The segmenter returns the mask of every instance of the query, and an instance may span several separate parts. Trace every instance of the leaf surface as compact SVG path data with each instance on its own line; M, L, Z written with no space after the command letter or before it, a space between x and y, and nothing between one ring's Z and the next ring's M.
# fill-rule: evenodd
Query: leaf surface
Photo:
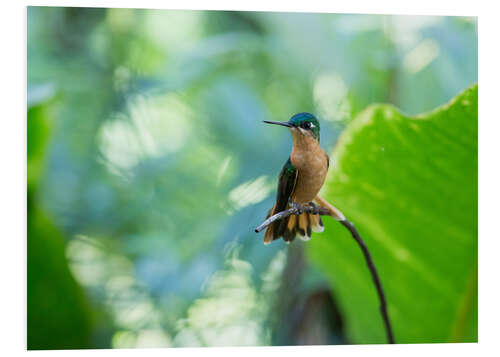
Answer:
M334 163L324 188L323 197L342 211L356 226L370 249L386 292L389 313L397 343L460 342L477 341L477 163L477 84L457 96L448 104L429 113L415 117L407 117L390 105L372 105L361 113L344 132L332 154ZM386 339L375 288L359 247L341 225L330 219L325 219L325 232L317 235L308 246L308 257L328 276L343 311L347 331L352 343L385 343Z

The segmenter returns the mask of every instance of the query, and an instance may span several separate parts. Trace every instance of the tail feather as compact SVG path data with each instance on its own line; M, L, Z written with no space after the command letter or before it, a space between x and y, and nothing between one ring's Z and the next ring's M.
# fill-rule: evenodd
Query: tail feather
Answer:
M322 220L320 215L311 215L311 221L312 231L320 233L324 231L324 228Z
M264 239L264 244L270 244L274 239L274 232L276 225L275 223L271 223L267 228L265 232ZM276 203L268 212L266 219L270 217L274 212L276 205Z
M308 223L308 219L306 214L301 214L303 215L298 216L298 226L297 231L299 235L299 237L303 240L308 240L307 236L306 238L306 234Z
M311 227L311 218L309 214L306 215L307 223L306 231L307 233L307 237L309 237L310 238L312 234Z
M283 236L284 240L287 242L293 241L296 235L296 226L297 216L293 215L289 216L286 223L286 227Z
M277 239L283 236L283 240L288 243L294 240L297 236L302 240L308 240L311 238L312 232L324 232L324 227L320 215L315 215L308 213L304 213L298 216L293 215L278 221L273 222L267 227L264 238L264 243L268 244ZM267 218L277 213L275 212L276 204L268 213Z

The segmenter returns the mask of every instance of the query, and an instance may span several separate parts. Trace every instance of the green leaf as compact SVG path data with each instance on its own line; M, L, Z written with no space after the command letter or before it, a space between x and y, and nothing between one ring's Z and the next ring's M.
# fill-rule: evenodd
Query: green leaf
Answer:
M91 346L91 336L94 320L84 292L71 273L65 255L65 246L66 238L61 230L55 225L50 216L44 209L39 198L42 175L45 165L45 158L47 154L47 144L50 138L51 126L50 117L52 113L50 98L46 100L37 95L37 101L28 110L27 133L28 137L27 150L28 177L27 212L27 345L28 350L67 349L87 348Z
M327 180L323 197L338 208L355 224L371 251L387 296L389 313L397 343L463 342L477 340L477 116L477 84L460 94L448 104L424 115L409 118L389 105L372 105L360 114L343 133L332 155L335 162ZM343 227L332 219L325 219L325 232L316 236L308 246L308 257L328 276L344 315L347 333L352 343L387 343L375 288L359 247Z

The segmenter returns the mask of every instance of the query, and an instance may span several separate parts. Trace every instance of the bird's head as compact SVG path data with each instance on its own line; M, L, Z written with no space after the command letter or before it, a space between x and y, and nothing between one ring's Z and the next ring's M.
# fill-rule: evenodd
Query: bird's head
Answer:
M299 113L292 116L288 122L284 122L264 121L265 123L279 125L287 127L291 130L292 136L297 135L310 136L319 142L320 126L319 122L313 114L307 113L303 113Z

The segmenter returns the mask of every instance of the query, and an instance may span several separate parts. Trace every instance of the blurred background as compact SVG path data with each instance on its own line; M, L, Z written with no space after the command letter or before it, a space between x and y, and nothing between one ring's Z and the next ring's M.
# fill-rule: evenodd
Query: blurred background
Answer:
M303 242L286 245L281 240L263 247L263 235L253 231L273 204L279 171L290 153L291 141L288 132L263 125L262 120L284 121L297 112L315 112L322 122L321 144L330 153L340 133L359 112L372 103L391 103L411 116L440 106L477 80L477 23L475 18L326 14L30 7L27 11L27 150L28 154L27 335L29 349L333 344L354 343L345 332L345 313L337 304L335 287L307 260Z

